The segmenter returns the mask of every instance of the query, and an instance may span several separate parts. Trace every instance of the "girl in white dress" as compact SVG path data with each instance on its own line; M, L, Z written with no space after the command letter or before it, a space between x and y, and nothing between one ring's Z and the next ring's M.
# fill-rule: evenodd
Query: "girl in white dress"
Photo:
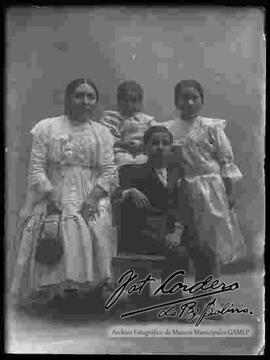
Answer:
M235 184L243 178L241 172L234 162L234 156L230 142L224 131L226 124L226 120L199 116L199 112L203 104L204 99L202 86L196 80L182 80L175 87L175 105L179 114L174 120L164 123L173 135L176 154L184 175L184 180L181 185L184 202L182 212L186 217L186 223L190 224L189 228L190 232L186 244L190 251L190 255L195 265L195 281L197 282L205 279L211 275L215 278L220 278L220 266L235 261L246 254L246 246L236 220L235 205L236 199Z

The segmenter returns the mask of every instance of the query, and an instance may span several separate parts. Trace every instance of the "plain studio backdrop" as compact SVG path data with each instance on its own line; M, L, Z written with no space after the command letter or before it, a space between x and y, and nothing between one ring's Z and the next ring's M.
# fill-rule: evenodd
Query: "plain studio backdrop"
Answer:
M182 79L197 79L205 88L205 104L201 115L227 119L226 132L231 141L235 155L235 161L245 176L238 188L238 214L239 222L247 244L249 256L262 255L264 240L264 181L263 166L264 162L265 62L264 10L252 8L226 8L220 7L188 8L106 7L102 8L32 7L19 8L10 8L7 14L6 33L6 133L6 207L7 251L11 252L16 230L17 215L25 200L28 162L31 145L30 128L41 119L62 114L64 90L67 83L76 78L89 76L96 84L101 94L99 110L115 108L116 88L122 80L133 79L140 83L144 90L144 108L160 122L174 118L174 85ZM7 265L12 268L14 264L13 256Z

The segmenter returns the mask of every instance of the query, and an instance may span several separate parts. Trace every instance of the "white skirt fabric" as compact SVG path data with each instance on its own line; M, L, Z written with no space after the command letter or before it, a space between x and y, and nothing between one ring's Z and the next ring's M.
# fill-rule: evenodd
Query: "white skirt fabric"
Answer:
M65 289L76 289L80 291L86 291L95 287L101 285L111 277L111 257L115 255L116 251L116 241L115 230L111 224L111 215L109 198L101 199L99 206L100 211L98 216L87 224L78 212L71 209L63 210L61 223L64 249L64 253L60 261L53 266L49 266L38 263L35 259L35 254L37 243L41 228L42 220L46 217L44 213L37 213L31 216L24 226L21 232L22 234L11 286L11 292L13 300L21 305L33 302L45 302L50 300L57 294L63 296Z

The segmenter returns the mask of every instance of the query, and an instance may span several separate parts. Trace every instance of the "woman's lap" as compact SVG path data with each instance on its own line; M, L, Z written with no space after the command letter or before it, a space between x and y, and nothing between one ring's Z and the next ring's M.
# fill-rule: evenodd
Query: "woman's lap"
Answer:
M110 245L108 239L100 239L100 236L106 236L106 234L95 233L95 235L88 229L83 219L79 216L63 220L63 230L64 254L61 260L55 266L51 267L44 266L36 262L34 257L40 225L39 217L33 215L24 229L13 277L11 293L19 298L24 298L29 296L42 290L49 292L53 289L54 294L58 292L59 288L63 288L72 286L79 289L95 287L110 276L110 255L113 250L106 248Z

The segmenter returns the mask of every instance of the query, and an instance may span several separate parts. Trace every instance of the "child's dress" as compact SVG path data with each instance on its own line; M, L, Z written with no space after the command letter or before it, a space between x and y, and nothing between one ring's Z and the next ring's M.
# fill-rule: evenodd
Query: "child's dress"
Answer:
M226 124L225 120L198 117L190 128L184 121L177 119L170 121L165 124L174 136L174 143L177 147L180 165L183 169L184 177L183 190L187 196L188 202L192 211L195 230L196 235L195 240L189 239L189 247L207 244L215 253L220 263L225 264L234 261L240 257L244 256L246 252L246 247L237 223L234 209L229 210L229 205L223 178L230 178L233 183L238 182L243 176L238 168L234 163L234 158L231 145L224 131Z
M125 164L134 163L144 163L147 161L147 157L143 153L143 135L146 130L151 126L156 124L154 117L148 115L143 113L139 112L128 118L123 118L118 111L105 111L105 113L101 123L108 127L115 139L114 149L115 159L115 163L120 166Z

